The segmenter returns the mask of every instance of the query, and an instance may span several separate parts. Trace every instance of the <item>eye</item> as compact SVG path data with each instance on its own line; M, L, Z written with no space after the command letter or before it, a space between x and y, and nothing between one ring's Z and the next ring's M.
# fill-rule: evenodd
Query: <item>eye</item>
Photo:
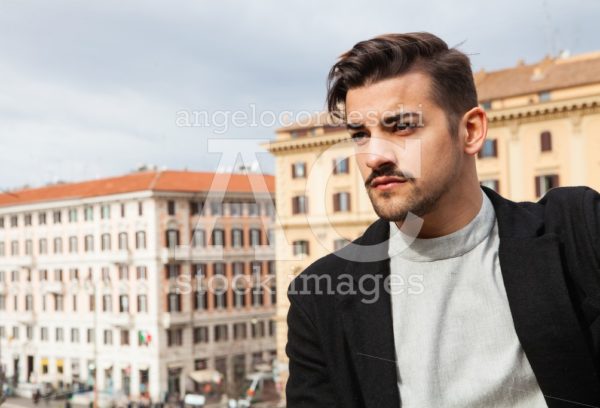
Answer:
M366 143L366 142L368 139L368 137L366 133L364 132L357 132L352 134L351 133L351 137L352 141L359 145Z
M408 122L398 122L394 127L395 130L398 131L405 131L414 129L418 127L419 127L416 123Z

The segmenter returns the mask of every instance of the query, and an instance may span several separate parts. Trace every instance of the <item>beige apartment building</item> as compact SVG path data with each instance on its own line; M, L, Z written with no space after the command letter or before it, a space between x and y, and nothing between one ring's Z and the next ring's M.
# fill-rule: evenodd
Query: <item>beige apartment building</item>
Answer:
M193 379L206 369L219 371L222 385L228 392L259 364L271 363L275 355L275 313L276 293L264 285L274 285L274 251L270 235L274 217L274 177L253 174L221 174L180 171L143 171L112 178L0 193L0 363L10 383L24 394L45 381L56 386L79 383L94 385L101 391L121 392L135 399L143 395L155 401L198 388Z
M552 187L584 184L600 190L600 52L572 56L548 57L537 63L528 65L520 62L514 67L492 72L481 71L474 74L481 106L486 110L489 120L488 139L477 162L481 182L513 200L536 200ZM279 359L286 362L285 347L287 333L285 323L288 305L285 293L291 278L313 261L343 245L345 241L358 237L375 217L353 158L354 149L344 128L336 126L323 114L306 123L278 129L275 140L266 147L276 158L276 197L280 222L276 233L279 260L277 264L279 301L277 307L278 334L277 347Z

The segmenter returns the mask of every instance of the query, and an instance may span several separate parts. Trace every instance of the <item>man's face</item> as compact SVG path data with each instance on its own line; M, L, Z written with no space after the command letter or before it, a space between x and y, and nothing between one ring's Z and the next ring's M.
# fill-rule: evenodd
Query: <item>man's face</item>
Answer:
M417 72L410 72L398 77L381 81L348 91L345 102L348 129L355 142L358 165L374 208L381 218L391 221L403 221L409 211L421 217L435 209L438 202L459 182L463 156L457 137L449 133L446 114L430 97L431 78L427 75Z

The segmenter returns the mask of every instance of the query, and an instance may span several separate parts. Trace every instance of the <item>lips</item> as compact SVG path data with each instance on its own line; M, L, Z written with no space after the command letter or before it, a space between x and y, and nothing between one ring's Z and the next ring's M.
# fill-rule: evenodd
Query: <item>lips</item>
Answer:
M382 176L376 178L370 183L370 187L381 190L389 189L394 187L402 183L406 182L406 179L398 177L388 176Z

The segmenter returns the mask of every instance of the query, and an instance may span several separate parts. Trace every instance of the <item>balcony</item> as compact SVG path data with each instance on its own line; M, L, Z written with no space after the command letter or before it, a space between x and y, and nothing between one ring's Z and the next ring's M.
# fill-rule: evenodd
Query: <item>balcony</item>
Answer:
M28 325L32 325L36 323L36 319L37 317L34 311L26 311L24 312L20 312L18 315L17 319L21 324Z

